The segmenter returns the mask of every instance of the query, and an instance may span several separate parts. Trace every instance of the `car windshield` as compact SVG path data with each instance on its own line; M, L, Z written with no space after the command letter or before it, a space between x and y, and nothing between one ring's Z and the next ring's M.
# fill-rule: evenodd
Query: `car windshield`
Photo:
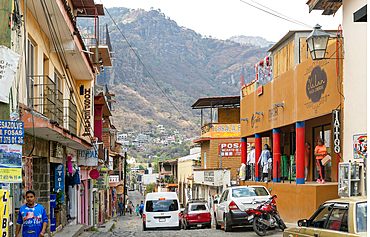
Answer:
M176 200L148 200L146 203L146 212L160 212L177 211L178 209L178 201Z
M238 188L232 189L232 197L242 197L259 196L265 196L269 195L265 188L263 187L245 187L241 188Z
M207 208L205 204L192 204L190 207L190 211L203 211L207 210Z
M367 202L363 202L365 203L357 203L356 208L356 212L357 228L357 232L366 232L367 230Z

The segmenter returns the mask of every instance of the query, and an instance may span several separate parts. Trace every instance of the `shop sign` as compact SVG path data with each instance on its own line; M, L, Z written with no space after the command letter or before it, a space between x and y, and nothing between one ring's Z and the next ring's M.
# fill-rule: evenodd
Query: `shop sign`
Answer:
M108 168L97 168L99 171L99 176L98 178L93 180L93 188L96 188L100 190L105 190L109 188L109 181L108 172Z
M310 75L307 80L306 87L306 93L309 99L314 103L319 102L323 93L324 93L327 85L327 75L324 69L320 69L322 68L319 66L315 66L312 70Z
M0 205L0 209L1 227L1 237L8 237L8 233L9 223L10 222L9 217L9 191L5 189L0 189L0 201L1 199Z
M119 175L110 175L109 178L109 183L119 183Z
M90 125L91 115L91 88L86 88L84 92L84 134L83 132L82 136L88 136L90 133L91 123Z
M261 122L261 118L260 116L262 115L257 114L253 114L251 118L251 127L253 128L257 128L259 127L254 125L257 125L255 124Z
M0 182L7 183L22 183L22 145L13 145L1 144L0 147Z
M241 142L236 142L232 143L219 143L219 155L220 153L222 157L230 157L241 156ZM250 144L247 145L250 146Z
M0 144L24 144L24 125L22 121L10 121L0 120Z
M59 164L55 169L55 192L58 193L60 191L64 192L64 166L63 164ZM64 195L62 195L61 200L63 201L64 199Z
M334 153L340 153L341 149L340 133L341 123L340 110L333 110L332 114L333 120L332 125L333 123L333 147Z
M354 159L362 159L367 158L367 134L361 134L359 135L354 135L353 138L354 156Z
M278 117L278 107L275 107L271 109L268 111L268 120L269 122L276 121Z
M257 95L259 96L263 94L263 85L262 85L258 87L257 90Z
M119 195L123 194L123 186L118 186L117 189L117 194Z
M241 125L239 124L213 124L211 132L211 136L212 138L225 137L240 137L241 135Z
M96 149L92 149L90 150L82 150L79 152L79 156L78 163L79 165L90 166L97 166L98 164L98 152Z

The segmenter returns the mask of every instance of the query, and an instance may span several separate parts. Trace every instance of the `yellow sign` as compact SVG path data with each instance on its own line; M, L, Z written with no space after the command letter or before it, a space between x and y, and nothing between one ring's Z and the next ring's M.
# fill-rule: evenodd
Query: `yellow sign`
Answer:
M98 178L93 180L93 188L98 188L100 190L104 190L109 189L109 181L108 172L108 168L97 168L99 171L99 176Z
M240 137L241 135L241 125L239 124L213 124L213 126L211 130L210 129L211 137L214 138L233 137Z
M0 189L0 208L1 226L1 237L8 237L9 210L9 191L5 189Z

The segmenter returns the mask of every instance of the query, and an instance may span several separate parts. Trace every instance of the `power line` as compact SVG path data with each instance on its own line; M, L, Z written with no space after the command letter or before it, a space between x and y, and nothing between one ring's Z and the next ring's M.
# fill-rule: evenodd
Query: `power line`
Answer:
M106 7L104 7L105 11L106 11L120 33L123 37L129 46L130 48L134 53L137 58L151 78L155 83L162 93L167 99L174 108L181 116L185 121L189 124L192 129L194 129L192 124L187 120L186 120L184 116L181 112L174 104L172 101L162 89L158 83L154 78L141 59L137 53L133 48L115 21Z
M256 1L250 0L261 6L269 10L266 10L261 8L254 5L243 0L239 0L242 2L257 9L274 16L279 18L290 22L296 24L312 29L313 27L308 25L308 24L303 23L293 19L293 18L288 17L283 15L284 14L278 13L278 12L266 7L266 6L263 5L255 2ZM269 12L272 11L276 13Z

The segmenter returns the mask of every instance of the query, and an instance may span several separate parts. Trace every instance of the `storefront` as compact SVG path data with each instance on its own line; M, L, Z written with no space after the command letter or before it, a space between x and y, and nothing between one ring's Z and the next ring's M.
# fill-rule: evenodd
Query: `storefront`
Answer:
M272 149L272 183L263 185L273 187L273 193L279 192L280 209L284 220L293 222L300 218L308 218L323 201L337 197L338 179L337 175L340 154L333 153L333 110L341 110L341 84L342 80L340 71L343 66L334 60L313 61L307 52L305 38L310 32L300 31L298 32L290 32L269 50L271 55L268 61L269 66L273 65L273 80L265 84L256 82L252 85L255 89L248 93L244 93L241 102L241 133L242 139L255 138L255 160L257 164L263 148L262 138L269 138L269 145ZM324 174L326 183L322 184L315 183L318 177L316 161L314 151L318 138L322 138L327 148L327 152L332 158L331 162L325 166ZM255 173L255 180L261 180L261 171L260 166L256 164ZM336 51L336 44L329 42L328 53ZM306 201L312 203L311 208L303 208L299 206ZM309 188L301 189L296 184L313 185ZM290 188L277 187L278 184L286 185L295 184ZM295 207L299 211L292 215L288 211ZM256 183L251 181L241 181L241 185ZM306 194L311 191L315 193L314 197ZM297 195L297 201L290 198ZM317 185L325 185L325 190Z

